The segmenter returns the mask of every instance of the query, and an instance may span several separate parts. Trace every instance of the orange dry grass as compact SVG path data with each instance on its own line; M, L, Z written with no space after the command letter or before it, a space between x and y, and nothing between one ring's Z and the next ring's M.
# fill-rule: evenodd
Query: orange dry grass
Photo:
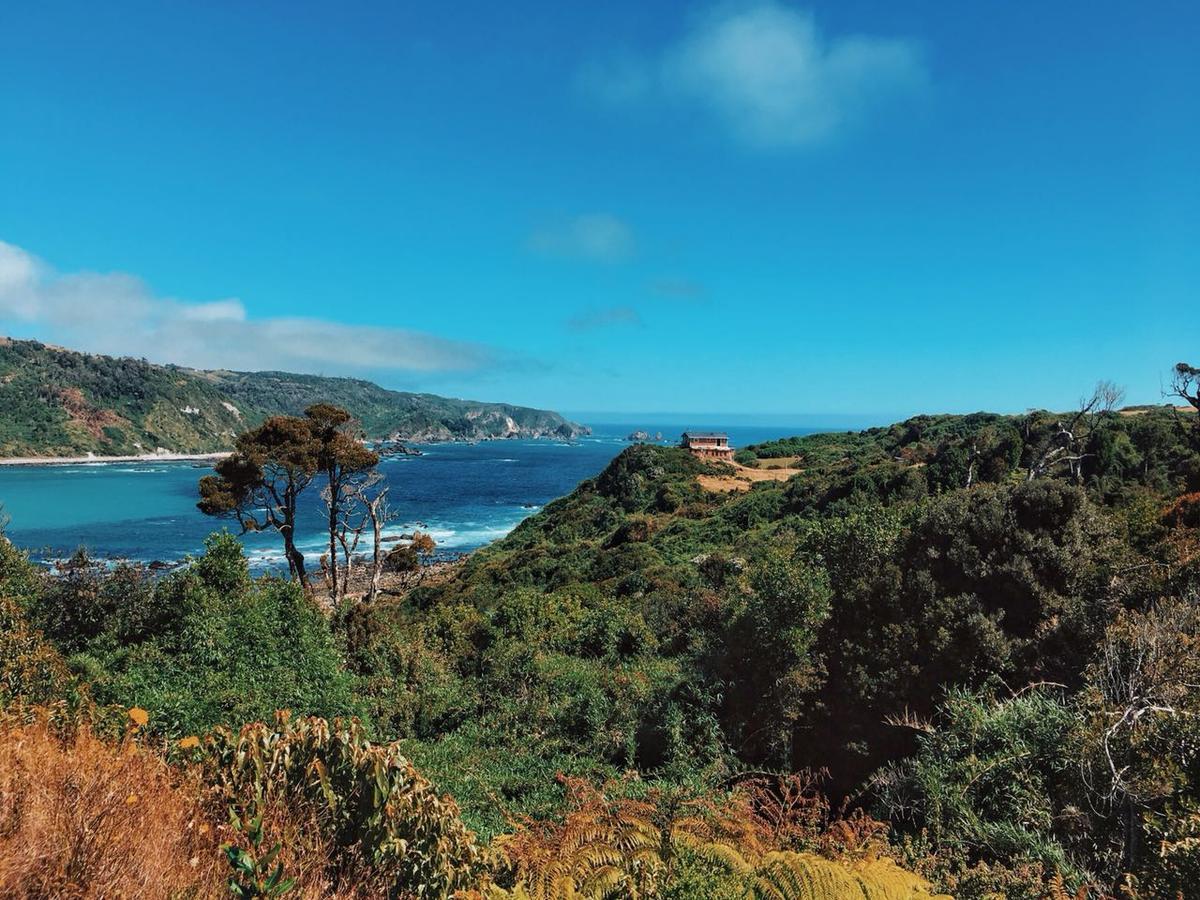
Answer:
M130 742L117 746L103 742L84 726L68 739L59 738L45 723L24 724L0 722L0 896L7 898L74 898L216 896L226 894L226 868L220 852L218 835L204 808L199 787L170 768L163 760Z
M277 861L283 864L286 877L296 880L295 888L286 896L290 900L384 900L389 896L389 885L354 848L339 849L323 830L318 810L294 799L277 799L263 805L264 851L278 843L282 846Z
M701 474L697 476L697 481L704 490L715 493L741 492L750 490L754 482L765 481L786 481L802 470L778 467L766 468L753 468L734 463L727 463L734 470L728 474Z

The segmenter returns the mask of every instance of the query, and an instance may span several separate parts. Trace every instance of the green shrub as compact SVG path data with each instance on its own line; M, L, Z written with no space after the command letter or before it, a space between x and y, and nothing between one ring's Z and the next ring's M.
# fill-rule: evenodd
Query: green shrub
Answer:
M147 709L153 729L171 736L202 733L215 726L263 718L280 708L333 716L353 712L352 677L345 671L324 615L292 583L269 577L252 580L240 542L223 532L209 537L205 554L180 571L157 580L127 566L110 573L80 558L33 603L34 617L77 667L90 673L97 702Z
M459 816L458 807L448 796L440 796L401 752L398 744L374 744L358 722L329 721L315 717L295 719L280 713L272 726L256 723L243 726L238 733L218 728L205 742L206 765L227 803L234 808L267 808L276 803L311 819L322 840L334 844L332 879L348 874L345 868L360 858L371 864L373 878L388 883L391 895L447 896L460 889L475 888L486 867L485 854Z

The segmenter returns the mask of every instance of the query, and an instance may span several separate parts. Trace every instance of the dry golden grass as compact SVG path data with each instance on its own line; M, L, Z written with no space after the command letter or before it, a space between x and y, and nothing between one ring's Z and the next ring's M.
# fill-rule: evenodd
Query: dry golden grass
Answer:
M753 468L734 463L729 463L734 470L733 474L702 474L697 476L697 480L701 487L710 492L719 493L748 491L754 482L767 481L785 481L797 474L799 470L779 467L767 468Z
M1156 406L1152 407L1129 408L1124 408L1117 411L1118 415L1126 417L1139 416L1161 408ZM1197 410L1189 405L1176 405L1172 407L1176 413L1193 415L1197 414Z
M217 828L205 809L199 787L155 755L128 741L118 746L104 742L83 727L69 738L60 738L45 723L0 722L0 896L8 898L127 898L184 896L222 896L226 891L226 867L220 852Z
M277 843L282 847L277 861L283 864L286 877L297 880L294 888L285 896L299 900L383 900L389 896L387 880L354 850L340 850L323 832L318 811L296 803L277 802L268 803L263 811L265 835L264 851ZM222 896L228 896L228 891L223 889Z
M67 738L43 721L22 722L11 716L0 716L0 897L15 900L42 898L204 898L229 896L229 868L220 844L239 838L228 826L224 809L202 785L197 774L167 763L161 756L129 739L119 744L103 740L82 724ZM300 804L273 802L264 811L265 836L263 851L280 842L286 875L298 882L288 896L303 900L369 900L386 897L388 888L354 852L339 852L320 832L315 811ZM138 726L140 709L130 711L130 722Z

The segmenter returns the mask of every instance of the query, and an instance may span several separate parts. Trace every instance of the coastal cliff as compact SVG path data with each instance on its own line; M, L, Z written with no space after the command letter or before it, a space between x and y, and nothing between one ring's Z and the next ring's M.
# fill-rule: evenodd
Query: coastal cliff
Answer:
M101 456L214 453L230 449L236 434L274 414L298 414L314 402L332 402L349 410L360 421L367 438L422 442L511 438L576 438L589 430L549 410L389 390L366 380L274 372L207 371L71 351L31 341L0 339L0 457L64 457L94 454Z

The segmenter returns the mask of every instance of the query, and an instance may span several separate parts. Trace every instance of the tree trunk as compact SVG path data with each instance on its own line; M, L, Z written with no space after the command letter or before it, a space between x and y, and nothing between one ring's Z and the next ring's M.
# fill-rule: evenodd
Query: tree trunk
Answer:
M303 555L296 546L294 540L294 525L284 525L280 530L283 537L285 548L285 555L288 561L292 577L296 579L306 591L310 586Z
M350 587L352 575L353 558L357 545L358 539L356 534L355 539L352 543L348 542L343 538L339 538L342 549L345 567L340 583L342 596L346 594Z
M338 569L338 556L337 541L339 506L338 486L332 473L329 474L329 518L328 522L329 536L330 581L332 597L335 605L340 597Z
M284 542L285 556L288 561L291 574L307 592L310 586L303 555L296 546L294 539L298 489L292 480L284 490L281 512L282 521L277 525Z
M382 494L373 501L368 503L368 510L373 532L373 564L370 587L368 597L368 602L374 601L379 593L382 573L382 529L383 519L380 508L384 494Z
M1137 809L1131 799L1127 797L1123 800L1124 850L1123 868L1127 872L1134 872L1138 863L1141 832L1141 824Z

